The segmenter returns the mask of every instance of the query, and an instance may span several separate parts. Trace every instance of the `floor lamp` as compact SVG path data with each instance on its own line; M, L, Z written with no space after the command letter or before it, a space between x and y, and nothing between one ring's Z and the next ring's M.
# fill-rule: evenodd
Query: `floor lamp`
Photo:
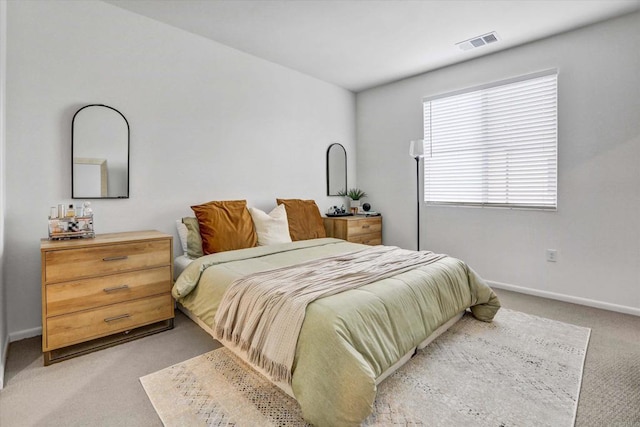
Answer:
M424 157L424 140L411 140L410 143L410 156L415 159L416 163L416 194L417 216L417 250L420 251L420 178L420 159Z

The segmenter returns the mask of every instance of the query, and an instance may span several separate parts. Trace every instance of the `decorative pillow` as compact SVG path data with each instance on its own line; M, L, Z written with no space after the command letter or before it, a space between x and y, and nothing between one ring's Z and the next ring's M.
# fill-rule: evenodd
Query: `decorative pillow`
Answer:
M233 201L214 201L191 207L197 217L204 254L208 254L238 249L253 247L257 245L257 237L251 217L247 209L245 200L235 200Z
M289 232L292 240L295 241L326 237L326 233L320 212L314 200L288 199L276 199L278 205L282 204L285 206L289 227Z
M183 224L187 230L187 238L186 240L187 248L184 254L188 257L194 259L204 256L202 240L200 233L200 230L197 218L193 217L185 217L181 219Z
M270 245L274 244L292 242L290 237L286 210L284 205L279 205L268 214L261 210L252 207L248 210L252 217L258 240L258 246Z
M187 247L188 231L187 226L183 224L182 219L178 219L177 221L176 219L176 224L178 235L182 250L185 255L187 254Z

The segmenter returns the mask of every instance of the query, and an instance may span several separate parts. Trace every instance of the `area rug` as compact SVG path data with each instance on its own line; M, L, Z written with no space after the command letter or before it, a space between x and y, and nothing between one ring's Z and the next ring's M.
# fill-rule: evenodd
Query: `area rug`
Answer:
M379 385L373 412L362 425L371 426L459 426L574 426L583 369L590 329L502 308L492 323L478 321L468 314ZM305 426L300 409L295 401L270 383L227 350L221 348L141 378L141 383L165 426L194 426L201 425L230 426Z

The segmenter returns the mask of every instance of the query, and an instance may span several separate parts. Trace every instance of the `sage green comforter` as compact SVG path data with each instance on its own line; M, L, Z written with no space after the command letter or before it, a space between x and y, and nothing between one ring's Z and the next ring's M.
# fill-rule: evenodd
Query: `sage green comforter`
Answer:
M376 379L442 325L468 307L475 317L490 322L500 306L497 296L464 262L447 256L434 263L342 293L314 301L307 307L305 319L299 336L293 368L292 389L307 421L319 426L341 426L358 425L371 413L376 392ZM178 301L213 330L215 313L226 289L235 279L253 273L362 249L363 245L327 238L252 248L209 255L196 260L187 267L174 285L173 294Z

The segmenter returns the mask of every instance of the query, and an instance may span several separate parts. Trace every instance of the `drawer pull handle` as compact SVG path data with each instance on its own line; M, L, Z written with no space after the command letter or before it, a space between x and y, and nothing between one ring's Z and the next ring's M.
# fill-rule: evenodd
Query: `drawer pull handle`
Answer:
M117 320L123 319L131 317L130 314L126 313L128 314L124 314L117 316L106 318L105 317L104 322L111 322Z
M370 225L363 225L362 227L363 229L367 229L370 228Z
M122 285L113 287L105 288L103 288L103 291L107 293L114 292L112 291L124 290L129 289L129 286L125 284Z
M109 257L103 258L103 261L109 261L124 260L128 258L128 256L124 255L126 256L119 256Z

